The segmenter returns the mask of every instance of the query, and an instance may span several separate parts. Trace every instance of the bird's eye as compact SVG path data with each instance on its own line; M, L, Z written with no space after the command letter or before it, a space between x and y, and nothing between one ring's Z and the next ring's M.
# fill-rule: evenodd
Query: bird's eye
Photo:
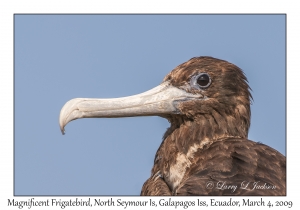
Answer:
M197 76L197 83L200 87L201 88L206 88L210 85L211 81L211 80L208 74L204 73L203 73Z
M210 86L211 82L212 82L210 76L206 73L201 73L197 75L194 75L191 80L191 86L197 89L204 89Z
M210 77L206 74L202 74L198 77L197 82L200 87L205 87L209 85L210 81Z

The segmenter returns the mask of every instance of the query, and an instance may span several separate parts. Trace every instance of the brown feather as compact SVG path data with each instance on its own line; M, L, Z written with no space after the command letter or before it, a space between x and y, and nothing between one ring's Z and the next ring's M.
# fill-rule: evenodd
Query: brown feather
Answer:
M141 195L267 195L286 195L286 160L284 156L275 150L265 145L253 142L247 139L250 123L250 104L252 98L246 77L240 68L226 61L209 57L196 57L178 66L165 77L164 81L170 81L171 85L191 93L205 95L206 99L202 100L193 100L178 102L181 115L164 116L170 121L171 125L163 137L163 141L156 154L151 176L145 183L142 189ZM203 72L208 73L213 81L205 91L191 88L189 82L192 76ZM271 189L252 189L255 184L273 188ZM218 189L222 183L226 186L231 189ZM232 186L238 186L233 192ZM214 184L211 189L207 184Z

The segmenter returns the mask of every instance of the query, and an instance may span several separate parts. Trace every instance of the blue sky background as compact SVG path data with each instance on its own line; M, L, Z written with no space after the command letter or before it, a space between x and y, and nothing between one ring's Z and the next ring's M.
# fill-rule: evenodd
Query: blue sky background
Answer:
M252 90L253 99L251 124L249 139L267 144L286 156L285 101L285 87L286 83L285 70L285 15L279 15L15 15L14 85L15 99L14 163L14 189L15 195L139 195L142 185L150 175L155 153L169 124L165 119L157 117L144 117L109 119L82 119L74 121L66 126L66 135L61 135L58 123L59 112L65 102L76 97L93 97L104 98L128 96L146 91L161 83L165 75L178 65L195 56L207 55L226 60L235 64L244 70Z

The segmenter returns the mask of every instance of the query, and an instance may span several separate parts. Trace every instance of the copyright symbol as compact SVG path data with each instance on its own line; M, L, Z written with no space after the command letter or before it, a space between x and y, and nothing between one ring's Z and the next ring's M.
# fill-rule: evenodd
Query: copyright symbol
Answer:
M214 183L212 181L208 181L206 184L206 188L208 189L212 189L214 187Z

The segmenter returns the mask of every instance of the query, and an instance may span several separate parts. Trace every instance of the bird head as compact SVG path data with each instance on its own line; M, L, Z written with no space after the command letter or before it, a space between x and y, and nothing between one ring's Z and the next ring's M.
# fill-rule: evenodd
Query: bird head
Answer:
M181 122L193 122L201 127L204 127L219 135L247 137L248 131L250 124L250 109L251 95L247 80L242 70L233 64L226 61L210 57L196 57L178 66L168 74L160 85L150 90L140 94L128 97L109 99L87 98L76 98L69 101L61 109L59 122L62 133L64 133L64 128L68 122L81 118L106 118L123 117L146 116L160 116L169 119L170 123Z

